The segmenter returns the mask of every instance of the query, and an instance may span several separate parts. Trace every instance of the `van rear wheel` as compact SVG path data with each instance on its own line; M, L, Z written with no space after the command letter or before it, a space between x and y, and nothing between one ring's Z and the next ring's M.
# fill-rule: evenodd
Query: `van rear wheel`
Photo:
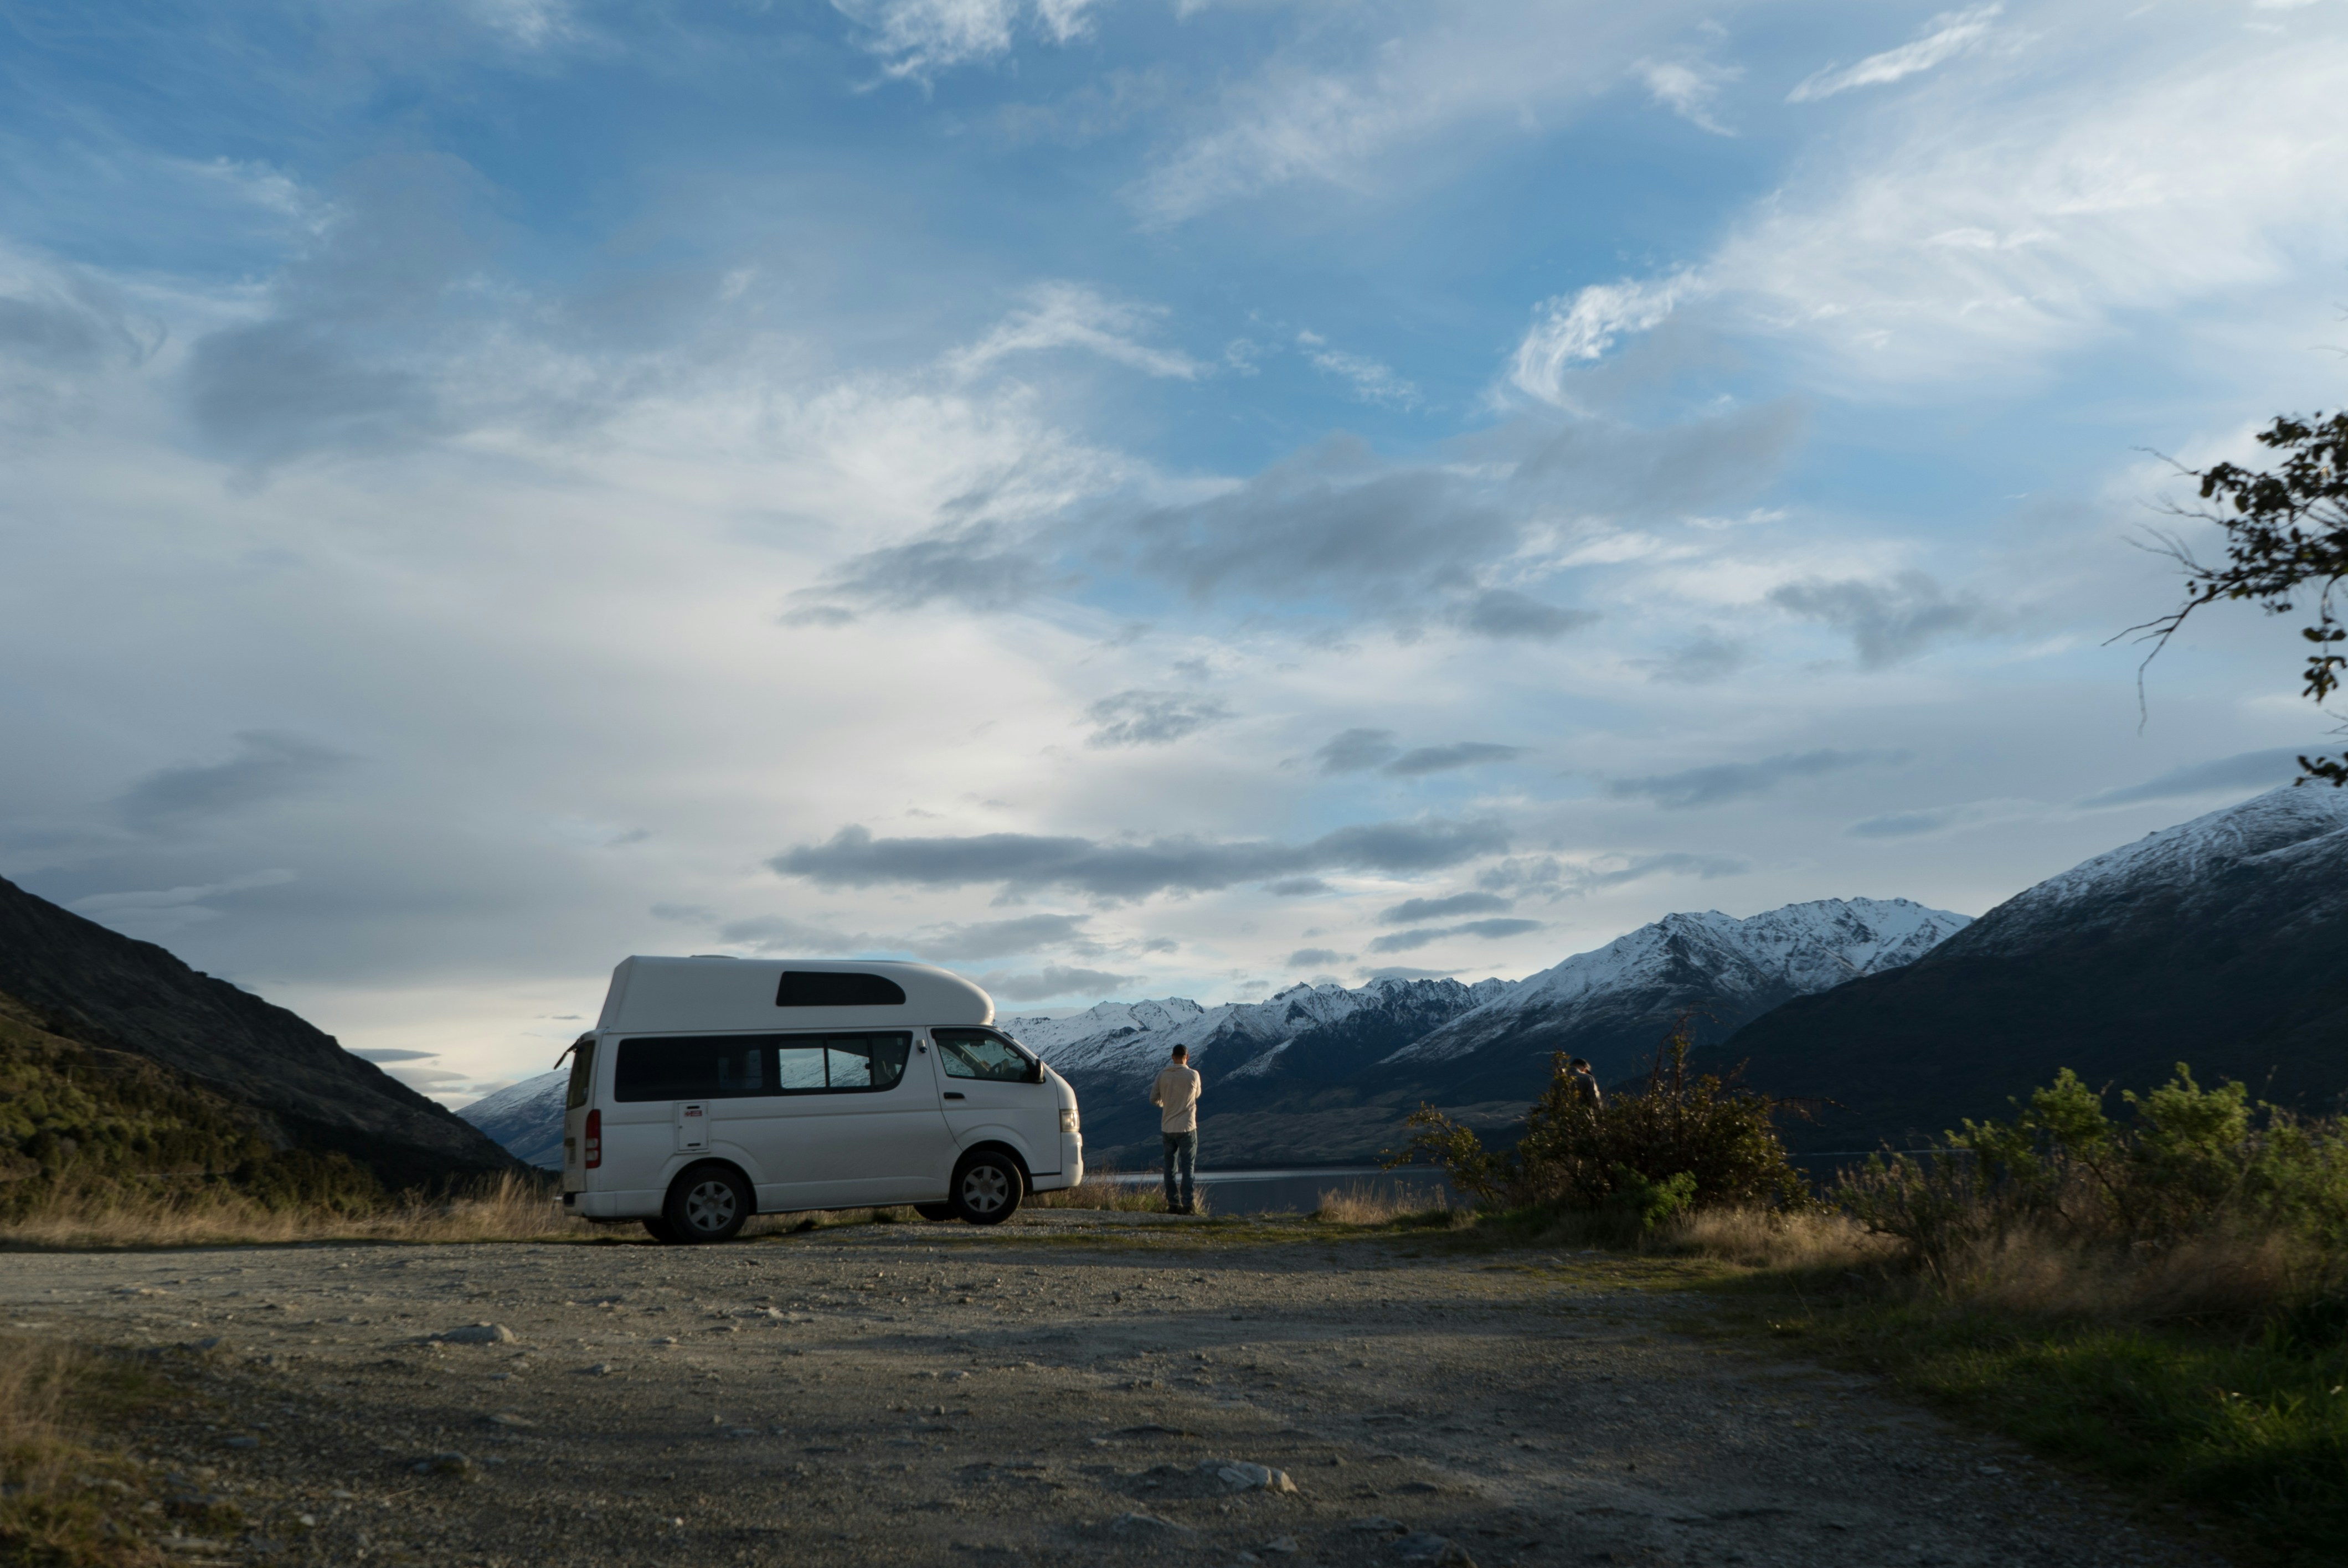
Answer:
M1004 1153L983 1152L967 1157L957 1168L951 1185L951 1204L955 1214L968 1224L993 1225L1005 1220L1017 1209L1025 1190L1025 1176L1014 1161Z
M675 1241L689 1244L722 1243L735 1238L754 1210L754 1196L741 1176L723 1166L709 1165L688 1170L671 1185L662 1217Z

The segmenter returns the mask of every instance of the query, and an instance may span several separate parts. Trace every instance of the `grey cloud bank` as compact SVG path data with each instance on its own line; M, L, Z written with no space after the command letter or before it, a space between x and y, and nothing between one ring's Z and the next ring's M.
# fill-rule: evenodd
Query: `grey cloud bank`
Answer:
M202 820L266 804L308 789L347 764L350 759L328 748L294 734L252 730L236 734L236 753L223 763L168 767L141 777L115 804L119 815L135 828L165 830L191 825Z
M2302 750L2285 748L2250 752L2175 770L2137 784L2103 791L2079 800L2079 807L2092 809L2188 798L2200 794L2236 790L2247 792L2290 781L2298 774ZM2318 745L2303 748L2306 755L2326 749Z
M1207 891L1318 870L1352 869L1404 873L1440 869L1507 850L1509 835L1496 823L1433 820L1346 826L1299 845L1263 841L1216 841L1189 835L1128 842L1014 834L878 839L864 826L844 827L826 843L798 846L769 859L776 872L824 884L861 886L894 882L939 887L996 882L1016 886L1065 886L1106 898L1130 899L1167 891Z
M1607 794L1618 799L1644 798L1667 810L1697 809L1769 793L1789 779L1814 777L1869 766L1905 761L1906 753L1894 751L1820 749L1806 753L1775 755L1754 763L1713 764L1670 774L1612 780L1605 785Z

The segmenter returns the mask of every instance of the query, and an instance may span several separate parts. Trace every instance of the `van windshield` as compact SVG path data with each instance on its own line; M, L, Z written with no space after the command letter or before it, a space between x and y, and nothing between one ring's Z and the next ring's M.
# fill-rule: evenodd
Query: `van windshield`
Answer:
M972 1029L932 1029L931 1037L936 1042L944 1073L951 1078L1023 1082L1037 1081L1035 1061L1006 1039L990 1030Z

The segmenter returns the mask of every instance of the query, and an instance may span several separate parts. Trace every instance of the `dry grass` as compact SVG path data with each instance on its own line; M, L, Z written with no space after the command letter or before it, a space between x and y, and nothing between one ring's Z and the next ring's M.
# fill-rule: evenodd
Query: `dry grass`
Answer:
M138 1469L83 1443L72 1419L76 1404L86 1404L98 1369L91 1357L68 1346L30 1337L0 1337L0 1562L58 1568L146 1568L165 1562L161 1553L143 1539L132 1512L144 1491L145 1479Z
M438 1242L575 1239L594 1234L594 1226L565 1213L543 1185L510 1174L478 1194L440 1200L411 1198L361 1215L266 1206L227 1189L170 1194L67 1194L0 1228L0 1245L80 1250L116 1247L163 1247L317 1241Z
M2019 1229L1958 1259L1947 1293L1952 1298L2016 1315L2113 1323L2154 1323L2188 1320L2253 1323L2270 1317L2306 1291L2318 1260L2284 1235L2210 1234L2159 1249L2087 1245L2034 1230Z
M1654 1250L1710 1257L1745 1268L1794 1271L1851 1270L1889 1262L1898 1252L1897 1245L1869 1233L1845 1214L1828 1212L1780 1210L1762 1207L1724 1206L1682 1215L1663 1227L1648 1243Z
M1029 1194L1025 1201L1026 1206L1054 1209L1076 1209L1138 1213L1162 1213L1168 1211L1161 1185L1119 1179L1122 1174L1112 1165L1086 1165L1084 1181L1074 1188ZM1200 1191L1196 1208L1201 1215L1209 1212L1206 1193Z
M1449 1207L1448 1204L1412 1204L1396 1191L1357 1183L1345 1189L1324 1190L1309 1219L1320 1223L1378 1228L1396 1225L1461 1229L1473 1225L1476 1218L1473 1209Z

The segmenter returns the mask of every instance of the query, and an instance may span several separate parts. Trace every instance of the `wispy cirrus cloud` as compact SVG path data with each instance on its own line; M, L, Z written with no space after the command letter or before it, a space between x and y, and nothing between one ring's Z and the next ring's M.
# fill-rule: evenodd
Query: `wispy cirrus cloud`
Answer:
M1814 102L1857 87L1888 85L1931 69L1981 46L1990 36L1993 23L2003 11L2003 4L1992 4L1935 16L1928 26L1931 30L1910 43L1867 57L1851 66L1826 67L1799 83L1787 97L1789 103Z
M1210 368L1179 351L1153 346L1142 340L1162 323L1167 313L1162 308L1111 300L1094 288L1063 280L1033 284L1026 292L1026 303L972 344L946 354L944 364L951 374L963 380L975 376L1014 355L1065 349L1081 350L1155 377L1194 380Z

